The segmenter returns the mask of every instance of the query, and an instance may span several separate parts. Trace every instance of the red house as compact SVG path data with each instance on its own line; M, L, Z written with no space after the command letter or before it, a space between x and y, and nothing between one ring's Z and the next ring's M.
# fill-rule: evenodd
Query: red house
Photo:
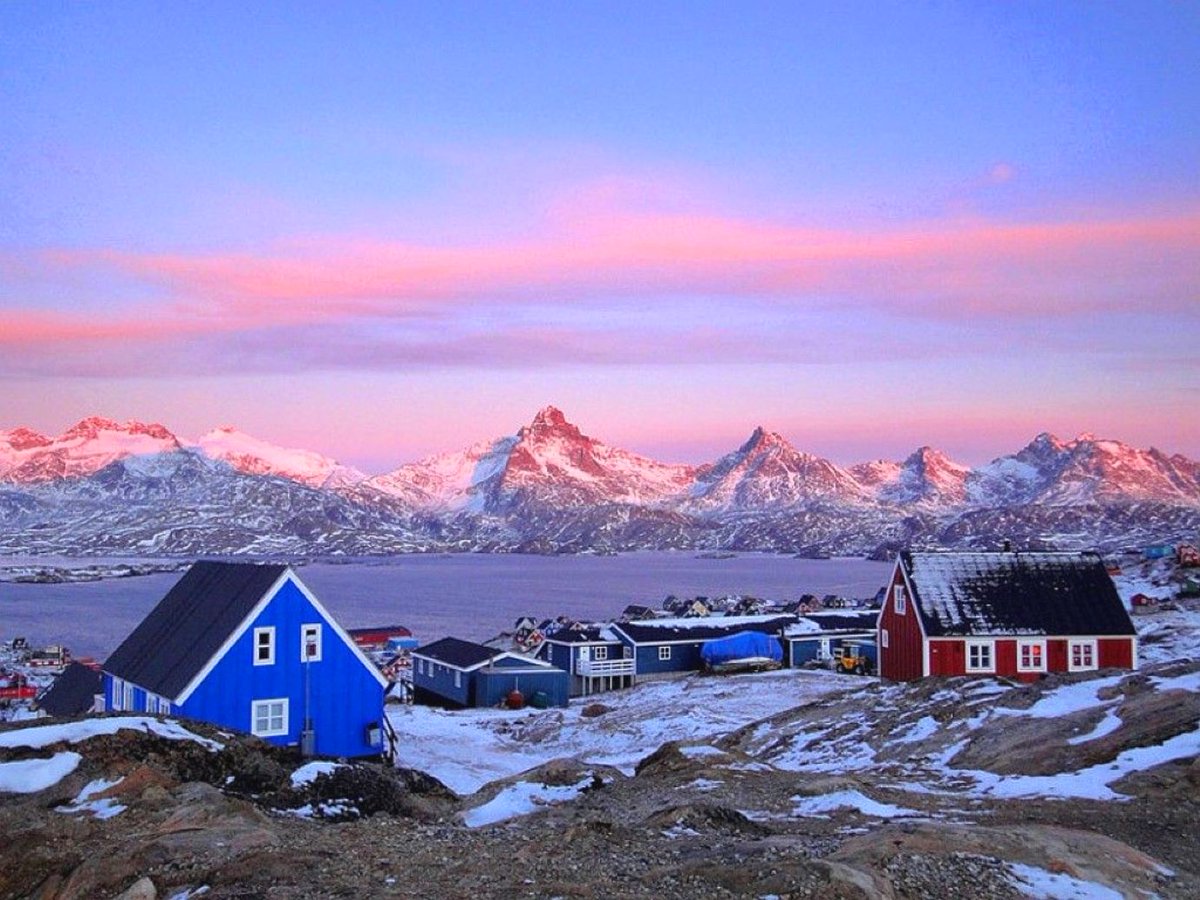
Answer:
M958 552L900 552L876 626L880 676L897 682L930 676L999 675L1031 681L1048 672L1076 672L1110 667L1136 669L1138 643L1134 626L1100 557L1089 553Z

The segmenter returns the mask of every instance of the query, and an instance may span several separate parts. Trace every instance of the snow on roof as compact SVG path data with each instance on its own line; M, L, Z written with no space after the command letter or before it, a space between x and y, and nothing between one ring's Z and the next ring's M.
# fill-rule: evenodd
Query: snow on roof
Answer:
M636 643L656 643L666 641L702 640L725 636L741 630L771 632L795 621L795 616L788 614L760 614L762 615L691 617L649 620L613 625Z
M796 622L784 629L783 635L787 637L851 631L874 631L879 612L875 610L854 611L838 610L837 611L808 613L797 616Z
M903 552L899 555L927 634L932 637L947 635L1134 635L1133 625L1099 556L1083 553L965 552Z

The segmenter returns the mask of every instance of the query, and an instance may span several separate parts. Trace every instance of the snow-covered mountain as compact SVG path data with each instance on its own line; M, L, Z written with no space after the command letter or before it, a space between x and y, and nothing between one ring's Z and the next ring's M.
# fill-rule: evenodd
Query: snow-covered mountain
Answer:
M175 435L160 425L131 421L122 425L106 418L90 417L82 420L55 439L24 428L0 432L0 481L18 484L32 484L91 475L113 462L130 456L172 452L180 449L182 445Z
M337 488L350 486L366 479L366 474L313 451L283 448L250 436L230 426L225 426L206 433L198 440L197 445L204 454L212 459L225 461L239 472L257 475L276 475L313 487Z
M850 472L827 460L797 450L783 437L759 426L740 448L698 472L689 493L688 508L696 511L747 512L783 509L814 504L859 506L872 500L871 492L858 483Z
M943 452L924 445L914 452L901 463L885 470L878 468L864 471L868 485L873 488L877 499L896 504L916 504L934 508L953 508L963 505L967 496L966 483L971 471L968 467L954 461ZM868 463L850 470L857 477L859 472L873 464Z
M210 459L223 461L239 472L255 475L276 475L313 487L335 488L353 484L366 478L365 474L312 451L283 448L250 436L231 427L216 428L193 443L182 440L161 424L130 421L123 424L101 417L83 419L55 439L25 428L0 431L0 481L20 485L35 484L92 475L112 463L134 457L152 456L194 447Z
M974 506L1009 506L1021 504L1076 505L1088 503L1135 502L1149 501L1173 504L1200 505L1200 474L1195 463L1179 455L1169 457L1157 449L1141 450L1113 440L1101 440L1087 433L1069 441L1063 441L1051 434L1042 433L1016 454L999 458L969 474L967 481L967 493Z
M686 492L696 470L693 466L664 464L605 444L580 432L557 408L548 405L514 435L478 444L463 451L434 456L369 480L363 486L404 499L421 508L497 514L530 502L559 509L618 504L656 507Z
M1009 539L1017 545L1052 548L1113 547L1153 540L1193 539L1200 528L1200 463L1083 434L1067 442L1045 433L1017 452L972 470L930 447L921 447L901 462L880 460L846 468L793 447L785 438L759 427L739 449L700 466L661 463L589 437L552 406L514 433L406 465L372 479L315 452L280 448L227 427L188 444L160 425L87 418L55 439L22 427L0 433L0 553L362 553L432 550L568 552L674 548L756 550L826 554L884 553L903 546L987 548Z

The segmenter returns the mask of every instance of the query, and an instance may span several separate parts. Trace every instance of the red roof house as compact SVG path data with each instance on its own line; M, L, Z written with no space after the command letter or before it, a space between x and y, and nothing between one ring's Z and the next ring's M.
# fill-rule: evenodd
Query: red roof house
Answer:
M1031 681L1048 672L1071 672L1105 668L1136 668L1137 641L1135 628L1100 557L1090 553L956 552L900 552L876 626L881 677L902 682L930 676L999 675Z

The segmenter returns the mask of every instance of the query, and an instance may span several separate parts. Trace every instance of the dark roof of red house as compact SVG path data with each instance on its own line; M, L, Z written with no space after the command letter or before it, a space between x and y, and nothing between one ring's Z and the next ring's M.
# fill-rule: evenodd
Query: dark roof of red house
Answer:
M913 601L928 637L986 635L1055 635L1112 636L1137 634L1131 620L1101 559L1092 553L955 552L902 552L898 557L913 591Z

